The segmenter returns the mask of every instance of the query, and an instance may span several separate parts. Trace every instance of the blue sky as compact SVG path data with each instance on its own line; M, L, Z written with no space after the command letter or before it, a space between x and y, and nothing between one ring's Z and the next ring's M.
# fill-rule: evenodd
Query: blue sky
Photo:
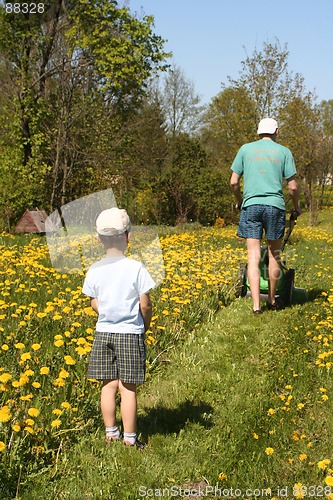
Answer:
M164 48L173 52L173 62L183 70L187 79L193 82L197 93L202 97L202 102L207 103L221 91L221 82L227 83L227 76L238 78L241 67L241 61L245 59L245 47L248 54L252 54L255 48L260 51L264 42L274 43L277 37L282 47L287 44L289 52L289 70L303 75L307 90L316 92L319 101L333 99L333 2L329 0L277 0L273 1L255 0L128 0L128 5L132 12L141 12L141 7L145 14L152 14L155 19L155 33L168 40Z

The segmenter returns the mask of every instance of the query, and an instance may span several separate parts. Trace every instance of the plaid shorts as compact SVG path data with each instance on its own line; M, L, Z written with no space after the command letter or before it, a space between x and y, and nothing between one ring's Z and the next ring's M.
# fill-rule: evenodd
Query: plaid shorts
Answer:
M242 209L239 222L237 235L242 238L252 238L261 240L263 235L263 231L264 229L267 240L277 240L283 238L286 221L286 215L285 210L279 209L279 208L267 205L252 205Z
M88 368L88 378L92 378L98 380L109 380L118 379L125 383L142 384L145 378L146 364L146 350L144 334L128 334L120 333L98 332L96 330Z

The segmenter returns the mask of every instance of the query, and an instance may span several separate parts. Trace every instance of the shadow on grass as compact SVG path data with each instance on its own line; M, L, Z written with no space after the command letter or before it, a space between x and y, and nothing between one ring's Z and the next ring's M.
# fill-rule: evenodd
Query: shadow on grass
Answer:
M177 433L184 428L187 423L197 423L208 429L213 425L211 421L211 414L213 410L212 406L204 402L195 402L187 400L175 408L170 408L162 406L150 409L146 409L146 415L138 415L138 426L140 429L144 429L144 432L147 436L155 434L168 434Z

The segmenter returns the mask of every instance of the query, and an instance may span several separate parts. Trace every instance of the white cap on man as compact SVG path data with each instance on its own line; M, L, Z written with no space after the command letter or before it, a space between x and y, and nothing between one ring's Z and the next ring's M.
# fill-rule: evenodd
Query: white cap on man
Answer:
M260 121L257 132L258 135L265 134L275 134L278 128L278 124L276 120L271 118L265 118Z
M113 207L113 208L102 211L97 218L96 223L96 227L97 233L103 236L113 236L122 234L130 231L131 225L129 217L126 210Z

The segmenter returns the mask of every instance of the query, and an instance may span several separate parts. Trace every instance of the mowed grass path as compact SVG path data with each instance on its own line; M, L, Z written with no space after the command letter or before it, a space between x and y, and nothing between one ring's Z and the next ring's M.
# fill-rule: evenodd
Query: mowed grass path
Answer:
M124 448L120 442L106 449L103 440L103 427L94 435L84 434L75 448L61 454L52 471L36 478L34 488L19 497L23 499L39 498L72 499L130 499L169 496L196 498L194 490L205 492L207 498L251 498L249 488L255 493L257 498L295 498L303 498L304 488L314 487L310 496L317 498L328 497L330 490L324 480L330 473L329 459L332 463L333 409L332 404L333 390L331 376L328 370L315 366L316 346L307 331L308 318L314 315L320 306L311 302L277 312L266 311L259 317L252 316L250 299L239 299L217 313L213 320L190 335L186 343L173 351L162 369L139 390L139 431L147 446L144 452ZM328 397L322 400L323 388ZM320 468L317 463L324 460L325 464Z

